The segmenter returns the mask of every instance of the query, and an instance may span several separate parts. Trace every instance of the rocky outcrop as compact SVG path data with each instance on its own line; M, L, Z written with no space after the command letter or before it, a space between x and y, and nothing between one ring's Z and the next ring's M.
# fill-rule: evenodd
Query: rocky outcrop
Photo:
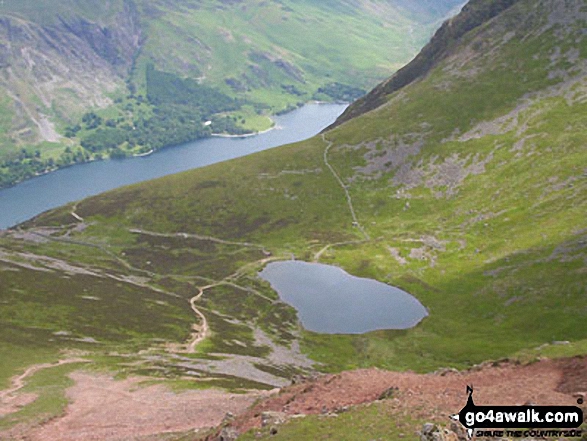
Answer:
M124 1L123 11L117 15L115 21L110 25L104 26L99 23L91 22L82 17L68 18L59 17L62 26L62 30L76 37L83 42L97 55L118 70L120 74L127 74L132 65L133 60L141 44L141 31L139 23L139 15L135 4L131 0Z
M420 431L420 441L468 441L468 438L464 428L455 423L452 423L450 428L443 428L431 423L425 423Z
M126 0L121 11L107 23L91 22L79 16L60 17L55 23L43 24L23 19L19 16L8 14L0 17L0 72L1 98L8 102L8 109L12 114L12 125L5 128L14 143L32 143L40 141L56 141L60 138L54 127L55 120L69 122L90 106L104 107L112 103L107 94L122 86L142 43L142 35L135 5L132 1Z

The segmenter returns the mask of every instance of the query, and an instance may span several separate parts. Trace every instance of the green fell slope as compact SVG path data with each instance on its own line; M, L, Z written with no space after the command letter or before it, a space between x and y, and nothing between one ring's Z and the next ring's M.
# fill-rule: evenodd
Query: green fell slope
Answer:
M176 379L188 374L207 376L229 387L270 386L312 367L327 371L369 366L425 372L448 366L464 368L486 360L510 357L528 360L541 355L583 354L587 348L587 217L587 41L584 33L587 11L583 1L521 0L458 39L453 49L423 78L387 96L381 106L308 141L110 192L44 214L1 237L2 299L11 309L2 308L0 344L5 354L21 353L2 374L4 379L17 368L72 347L90 354L96 365ZM373 278L402 288L416 296L429 309L429 316L410 331L379 331L363 335L319 335L300 329L295 315L255 273L268 261L292 257L338 265L354 275ZM210 330L194 352L178 356L174 349L189 341L193 322L201 329L204 316ZM130 311L149 320L121 321L106 308ZM80 288L85 283L97 291L95 303L86 300ZM222 362L233 359L249 365L236 374ZM28 274L40 274L47 280L41 292ZM45 313L46 296L61 297L66 306L52 301ZM79 319L88 311L98 311L91 324ZM202 315L194 314L188 301L201 292L194 305ZM84 280L89 276L101 281L95 288ZM62 330L83 341L73 341Z
M380 84L365 96L357 100L331 127L339 125L346 121L376 108L384 103L386 97L415 81L424 77L440 62L447 57L466 33L484 24L516 3L519 0L505 0L499 1L488 0L467 3L463 8L460 14L443 23L431 40L414 59L390 78Z
M6 0L0 7L0 186L9 185L37 174L77 162L136 154L222 132L237 134L264 130L272 126L269 116L313 99L352 101L410 59L425 42L432 31L462 0L427 2L340 0L330 2L185 0L166 1L120 0L105 2L86 0L33 1ZM192 98L163 102L152 98L160 88L174 88L177 97ZM210 95L227 104L219 107L210 104Z

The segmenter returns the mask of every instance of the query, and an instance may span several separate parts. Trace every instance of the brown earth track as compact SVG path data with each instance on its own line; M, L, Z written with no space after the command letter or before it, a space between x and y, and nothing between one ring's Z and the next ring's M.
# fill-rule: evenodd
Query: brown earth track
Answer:
M0 417L13 413L25 405L29 404L37 399L37 395L32 393L26 394L16 394L26 386L26 380L41 370L57 367L65 364L78 363L87 363L90 361L80 358L71 358L58 361L54 363L47 363L34 365L29 367L21 374L16 376L11 379L11 387L0 392Z

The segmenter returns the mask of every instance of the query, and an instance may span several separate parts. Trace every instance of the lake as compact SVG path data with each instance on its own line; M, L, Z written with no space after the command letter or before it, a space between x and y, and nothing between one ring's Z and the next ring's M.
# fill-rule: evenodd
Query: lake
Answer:
M269 282L284 302L294 307L303 326L308 330L320 333L335 334L360 334L376 330L391 329L405 329L414 327L428 314L426 308L413 296L395 287L373 280L351 276L340 268L328 265L291 260L270 263L259 273L260 277Z
M308 104L292 112L273 118L276 124L276 129L255 136L236 138L213 137L160 150L148 156L94 162L76 165L25 181L12 187L0 191L0 229L13 226L47 210L81 199L123 186L172 174L243 156L282 145L310 138L332 123L347 107L343 104Z

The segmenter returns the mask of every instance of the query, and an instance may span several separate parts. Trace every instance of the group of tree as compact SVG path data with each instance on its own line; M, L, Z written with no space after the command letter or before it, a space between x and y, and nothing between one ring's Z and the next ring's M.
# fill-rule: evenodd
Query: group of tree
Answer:
M244 103L232 98L215 88L203 85L190 78L182 78L172 73L157 70L152 64L146 68L146 96L136 95L136 87L130 88L129 102L119 99L116 103L129 117L104 118L93 111L85 113L79 122L65 128L64 135L69 138L78 138L82 148L66 148L58 159L42 158L40 152L24 149L0 161L0 187L4 187L57 168L106 156L117 158L125 157L131 152L156 150L169 145L176 145L209 136L213 133L226 133L238 135L247 133L236 118L225 113L240 109ZM363 90L337 83L332 83L319 89L315 95L316 99L327 98L343 101L351 101L364 94ZM134 110L146 102L153 111L141 114ZM295 95L297 90L290 90L284 86L284 90Z
M17 154L10 155L0 163L0 188L6 187L12 185L26 179L72 164L86 162L90 157L89 153L80 148L74 149L67 147L61 154L58 159L48 158L43 159L39 150L32 151L23 149Z
M91 153L106 152L114 157L120 157L137 146L141 146L144 151L187 142L208 136L214 131L241 134L245 132L230 118L214 116L215 114L239 109L242 104L226 95L216 89L198 84L196 80L181 78L174 74L160 71L151 65L146 68L147 101L154 109L151 117L136 117L131 121L108 119L104 121L91 111L81 119L85 129L80 141L81 146ZM76 135L80 130L80 126L68 127L68 134ZM211 126L203 124L208 120L212 120ZM144 97L134 97L143 103Z
M217 133L243 134L248 132L240 126L235 118L224 113L240 109L243 103L228 96L215 88L199 84L196 80L189 78L182 78L172 73L160 71L150 64L146 69L146 100L153 110L152 115L148 117L135 115L132 119L104 119L92 111L87 113L82 117L82 123L66 128L66 137L80 137L80 145L88 152L95 154L107 154L112 157L122 157L139 146L142 151L156 150L168 145L174 145L191 141ZM346 101L351 101L364 94L364 90L339 83L331 83L317 90L315 97ZM139 105L146 101L143 96L131 95ZM126 108L132 114L133 105L127 103ZM205 121L212 121L206 126Z
M352 102L365 95L366 91L362 89L355 87L336 82L333 82L319 88L313 97L318 100L326 98L342 102Z

